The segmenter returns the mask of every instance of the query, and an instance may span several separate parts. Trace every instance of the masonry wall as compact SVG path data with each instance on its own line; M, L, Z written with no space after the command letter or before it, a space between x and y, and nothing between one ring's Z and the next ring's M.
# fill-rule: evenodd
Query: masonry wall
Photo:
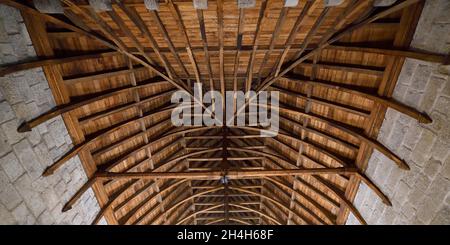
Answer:
M390 197L394 207L387 207L364 185L360 185L360 190L356 197L355 204L369 224L450 224L450 97L450 71L448 67L411 59L407 59L404 65L393 96L397 100L425 112L433 118L433 124L423 125L405 115L389 109L384 120L378 140L406 160L411 167L411 171L404 171L397 168L394 163L381 154L375 151L370 160L367 175ZM450 52L450 0L427 0L412 44L413 48L446 54ZM351 214L347 224L359 224Z
M65 213L61 212L62 207L87 179L78 157L73 158L52 176L48 177L40 177L44 169L72 147L72 142L61 117L50 120L28 133L17 133L16 129L18 125L26 119L30 119L52 108L55 104L45 76L41 68L37 68L0 77L0 224L90 224L99 209L98 204L93 192L89 190L71 210ZM31 59L36 56L35 52L19 11L0 4L0 65L8 64Z

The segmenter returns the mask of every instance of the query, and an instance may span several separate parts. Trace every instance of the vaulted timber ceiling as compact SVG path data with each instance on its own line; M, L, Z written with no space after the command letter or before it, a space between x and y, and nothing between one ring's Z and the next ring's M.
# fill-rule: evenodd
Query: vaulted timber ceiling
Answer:
M407 163L376 140L385 112L389 108L399 111L424 123L430 123L431 119L420 112L390 99L405 57L441 63L446 61L443 56L408 49L424 2L416 0L394 1L343 0L339 1L291 1L271 0L247 1L227 0L207 1L167 0L155 5L156 1L112 1L112 5L100 5L111 1L62 0L60 5L47 4L54 1L30 1L24 4L18 1L0 0L0 2L20 9L39 59L1 68L0 75L42 66L58 106L49 112L23 123L18 130L27 131L56 116L62 115L74 143L74 147L45 171L45 176L64 170L64 166L70 158L79 155L89 179L67 203L62 211L67 211L74 205L88 188L93 187L101 209L93 223L104 217L111 224L344 224L350 212L363 224L367 223L352 203L361 181L370 187L386 205L391 205L388 198L364 173L373 150L379 151L400 168L408 169ZM169 119L174 105L170 103L171 94L177 90L191 91L194 82L201 82L205 91L248 90L275 90L280 92L280 133L274 138L260 136L261 127L174 127ZM219 180L224 174L230 179L227 184Z

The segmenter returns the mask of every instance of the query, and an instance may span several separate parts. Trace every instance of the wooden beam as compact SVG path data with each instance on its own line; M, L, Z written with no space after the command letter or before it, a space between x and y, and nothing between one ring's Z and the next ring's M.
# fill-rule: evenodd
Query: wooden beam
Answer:
M75 110L92 103L98 102L107 98L124 93L129 93L139 89L144 89L149 87L161 85L166 82L150 82L135 86L127 86L120 88L107 91L103 91L92 95L87 98L83 98L78 101L69 103L64 105L60 105L41 115L28 121L23 122L17 129L18 132L24 132L31 131L35 127L48 120L55 117ZM159 95L150 97L144 100L147 102L151 100L159 98L164 95L169 95L164 93ZM101 117L106 116L104 113L100 113ZM174 92L176 90L171 90L170 93ZM139 102L132 104L134 105L139 104ZM108 113L112 114L110 110Z
M421 0L407 0L388 8L385 10L375 14L356 24L346 28L330 39L326 38L322 39L325 41L321 45L307 54L303 56L296 59L292 62L277 75L279 76L269 77L258 89L258 91L262 91L293 69L299 64L311 57L317 52L321 50L338 41L348 34L366 25L384 17L390 14L416 3ZM331 31L330 36L334 33Z
M341 104L333 101L329 101L325 99L311 97L307 97L307 95L302 94L298 92L294 92L281 87L276 85L271 85L270 89L292 97L296 99L300 99L304 101L309 101L315 104L317 104L331 108L335 109L336 110L342 111L358 116L365 118L367 118L370 116L370 112L344 104Z
M308 114L296 108L292 107L288 107L287 105L282 105L284 106L278 108L281 112L299 115L303 117L307 117L313 120L319 121L348 134L353 136L366 143L370 145L395 162L399 167L399 168L408 170L409 168L408 164L394 153L382 144L376 140L370 138L366 136L361 133L354 130L347 126L323 117L316 115Z
M238 110L234 116L227 121L227 123L231 122L237 114L241 113L248 105L252 101L256 98L259 94L285 75L299 64L312 57L318 52L332 44L338 41L345 36L350 33L366 25L397 11L416 3L421 0L406 0L387 9L371 16L356 24L346 28L330 39L326 36L323 40L325 40L319 46L300 58L294 61L281 72L276 76L268 77L257 90L258 92L251 98ZM412 115L416 117L415 118L420 120L421 122L430 123L431 119L427 116L424 116L421 112L413 111ZM330 37L335 33L332 31L329 34ZM335 29L338 27L332 27ZM346 23L343 22L342 25ZM406 112L411 112L409 110Z
M219 47L219 68L220 86L222 97L223 98L225 98L225 80L224 61L224 30L223 23L224 25L223 8L223 1L221 0L217 0L217 19ZM225 103L223 103L222 108L224 112L225 110Z
M107 50L105 51L91 52L91 53L76 55L77 56L57 57L40 57L36 60L21 62L14 64L3 66L0 67L0 77L13 73L34 68L46 66L66 64L72 62L78 62L81 60L94 59L98 59L115 56L120 53L116 51Z
M269 47L269 51L264 52L264 57L261 63L259 71L258 70L259 77L263 77L262 73L269 58L272 52L275 45L275 42L279 34L279 33L282 29L284 23L290 9L286 7L282 7L273 32L271 36ZM249 81L250 83L250 88L251 86L251 82L253 81Z
M136 172L124 173L102 172L95 173L95 178L103 180L118 179L133 179L137 178L144 179L156 179L154 178L163 179L208 179L217 180L223 175L222 171L207 171L203 172ZM259 170L255 171L251 170L241 171L229 171L227 176L232 179L260 178L266 176L286 176L330 174L354 174L358 171L354 168L316 168L314 169L300 169L294 170L290 169L286 170Z
M149 40L150 43L153 50L165 68L169 76L173 79L176 75L173 69L170 64L167 60L166 57L161 54L159 46L145 23L135 9L130 8L126 6L120 1L115 1L116 3L119 7L130 19L138 28L142 33L147 40ZM180 61L180 63L182 68L185 68L184 67ZM150 13L154 13L154 11L150 11ZM177 58L178 56L174 57ZM184 73L187 74L189 73Z
M336 50L352 52L356 52L371 53L380 54L388 56L392 56L410 58L435 63L446 64L449 60L447 55L440 54L423 51L417 50L400 49L388 48L382 48L367 46L355 46L355 44L338 43L338 44L331 45L326 48L328 50Z
M239 218L230 218L231 221L234 221L243 225L252 225L251 223L246 221ZM225 218L219 218L217 219L216 219L212 221L207 222L205 225L211 225L221 222L225 220Z
M255 33L256 33L253 40L253 46L249 62L247 69L247 79L245 85L245 90L243 91L247 92L251 89L251 85L253 78L253 70L255 61L256 53L258 49L259 40L261 25L265 15L267 6L267 2L266 0L262 0L257 23Z
M168 33L168 32L159 16L159 14L155 11L150 11L151 16L152 14L153 19L157 24L157 26L165 41L168 46L171 55L172 54L173 55L181 69L182 69L184 75L189 76L189 73L186 68L179 55L179 52L177 52L173 43ZM186 49L184 49L184 51L189 51Z
M299 30L307 15L314 3L314 1L308 0L305 4L294 25L289 35L287 41L286 39L285 47L282 53L279 57L277 63L276 61L276 66L275 75L279 75L278 74L285 59L290 50L294 43L294 42Z
M192 50L191 46L182 17L177 7L177 6L174 5L172 0L167 0L167 5L181 33L185 43L187 52L191 63L192 69L196 78L197 83L201 83L200 74L198 68L198 66L193 53Z
M138 120L142 120L147 117L149 116L153 116L157 114L164 113L171 111L173 108L169 107L168 109L164 109L150 114L145 117L141 118L139 117L130 121L127 121L123 123L118 126L113 126L113 128L105 130L107 131L105 132L100 132L100 134L89 139L82 143L77 145L71 149L61 157L44 171L43 176L48 176L52 174L58 169L67 161L89 146L94 142L124 127L130 123L135 123L137 119Z
M202 41L205 58L208 72L208 77L209 81L210 91L214 91L214 78L213 80L214 75L213 74L211 65L207 39L206 33L206 29L204 21L203 10L201 9L197 9L197 14Z
M244 33L243 32L244 28L245 14L245 9L239 9L239 14L238 33L236 43L236 48L237 50L235 55L234 64L233 86L233 91L236 92L238 91L238 84L237 86L238 81L239 59L240 59L242 44L243 37ZM235 112L237 108L235 99L234 101L233 99L233 112Z

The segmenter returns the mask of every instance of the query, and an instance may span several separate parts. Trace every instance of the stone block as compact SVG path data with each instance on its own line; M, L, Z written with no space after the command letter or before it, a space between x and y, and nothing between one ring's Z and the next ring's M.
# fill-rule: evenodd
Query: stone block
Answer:
M7 78L2 78L0 81L0 89L8 102L12 105L23 101L23 102L27 102L31 101L32 96L32 92L26 80L21 78L22 77L5 77Z
M429 224L434 216L435 216L435 214L441 204L439 203L434 203L430 197L425 197L425 198L420 205L417 210L417 218L423 222L425 224Z
M407 174L402 170L397 168L393 168L391 172L388 175L387 181L385 182L385 186L393 190L395 190L398 184L402 178L404 174Z
M53 160L51 156L45 143L43 142L40 143L33 147L34 152L36 153L37 159L41 164L42 166L46 167L51 165L52 163L53 165Z
M64 10L62 6L60 1L56 0L33 0L34 5L37 10L42 13L51 14L63 14L64 12Z
M22 121L29 120L37 116L39 109L36 103L34 102L27 103L23 102L21 102L12 106L13 109L18 119Z
M0 124L4 122L8 121L14 118L14 114L12 109L10 105L5 101L1 102L0 103Z
M111 11L112 9L112 5L111 0L89 0L89 3L91 7L96 11L94 12L100 12Z
M442 206L433 219L430 224L435 225L450 225L450 206L448 205L444 205L446 206Z
M424 93L424 92L416 90L412 88L409 88L403 100L404 104L408 105L414 108L418 108L422 100Z
M450 98L444 97L445 96L440 96L437 100L435 106L434 105L435 110L436 110L448 116L446 117L449 118L450 116Z
M58 196L53 188L54 187L48 187L46 190L41 193L41 196L46 205L48 210L52 210L60 201L60 197Z
M396 87L393 94L393 98L397 99L395 100L403 101L409 87L410 86L401 83L397 83Z
M432 69L433 68L428 65L426 65L420 64L416 69L413 76L411 83L411 88L415 89L415 90L423 92L425 89L430 79L431 71L432 73Z
M428 176L430 179L434 179L434 178L440 170L442 166L442 162L433 158L431 158L426 164L424 170L424 174Z
M450 75L449 77L448 75L447 80L444 87L441 92L442 94L442 95L450 97Z
M51 133L46 133L42 135L42 139L43 138L47 148L50 149L55 148L56 144L54 141L54 140L50 134Z
M30 176L33 180L39 178L42 174L44 170L44 167L39 163L38 159L39 159L36 155L28 141L25 139L18 143L13 146L14 151L19 160L26 171Z
M439 92L445 84L445 80L441 78L433 76L432 76L429 81L427 85L424 97L419 108L421 111L425 111L430 112L433 107L436 99Z
M398 149L403 141L403 139L404 139L408 129L408 126L400 122L400 120L398 120L394 125L392 129L391 134L387 142L386 141L386 146L395 151L395 149Z
M38 217L37 222L38 224L45 225L51 225L55 224L55 221L53 217L49 211L47 210L46 210Z
M341 5L344 1L342 0L323 0L325 6L328 7L333 7Z
M11 151L11 147L10 144L9 144L5 134L4 134L2 130L0 130L0 157Z
M438 203L442 203L445 199L446 195L450 192L450 182L449 180L444 178L436 177L430 185L429 188L427 192L427 196L429 196L433 202Z
M30 132L25 133L26 137L32 146L35 146L41 142L41 136L37 130L33 130Z
M20 176L25 172L24 168L22 167L14 153L11 152L0 159L0 165L3 169L8 177L13 182Z
M2 191L0 193L0 202L9 210L11 210L18 206L22 201L22 198L12 185L8 183L8 184L2 187Z
M256 1L254 0L238 0L238 8L252 8L256 6Z
M393 209L394 208L389 207L386 207L382 215L381 214L381 219L379 220L379 224L386 225L391 225L394 221L395 216L396 218L396 214Z
M18 192L19 192L27 206L34 216L35 217L39 217L39 216L46 208L46 206L39 194L32 185L32 180L26 174L21 177L14 183Z
M413 74L418 66L418 64L417 60L407 58L405 61L400 74L399 76L398 83L400 83L409 86L411 83Z
M22 140L25 136L25 134L17 132L17 128L20 124L20 122L18 120L14 119L12 120L11 120L2 124L1 127L1 128L3 132L6 136L7 140L10 145L12 145Z
M402 214L406 216L407 217L413 217L415 216L417 211L416 210L415 206L408 201L407 201L401 206L402 210Z
M440 174L442 177L447 179L450 180L450 155L449 155L446 160L444 164L444 168L443 166L441 173L440 171Z
M411 190L411 187L407 185L404 181L400 181L399 185L398 185L394 195L394 197L402 206L406 200L407 197Z
M413 187L415 190L419 190L425 192L428 188L431 182L434 177L427 176L427 175L423 173L419 173Z
M58 120L58 121L53 122L48 125L49 132L51 136L52 137L56 147L59 147L65 144L65 135L67 135L67 130L63 122Z
M435 158L442 161L446 161L445 160L450 153L450 143L443 142L439 138L434 144L432 148L431 155Z
M0 225L14 225L16 224L16 220L15 219L9 210L1 204L0 205Z
M208 7L208 1L206 0L193 0L193 5L195 9L207 9Z
M420 140L419 140L414 149L412 154L412 158L415 162L421 166L423 166L431 149L431 147L436 139L436 136L432 131L428 130L423 130L422 133Z
M416 209L426 196L425 191L417 188L414 188L409 194L407 198L409 201L413 203L416 207Z
M15 208L12 212L12 214L16 220L18 224L23 225L32 225L36 223L36 219L28 209L24 203L21 203L20 205Z
M411 170L406 172L403 176L402 181L406 183L406 184L410 186L414 186L420 173L423 171L423 167L418 165L415 163L411 161L408 162L411 169Z

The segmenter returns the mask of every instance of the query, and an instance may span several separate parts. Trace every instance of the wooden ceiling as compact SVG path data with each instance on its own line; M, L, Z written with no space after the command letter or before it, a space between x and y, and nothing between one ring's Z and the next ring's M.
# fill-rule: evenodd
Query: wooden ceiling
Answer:
M443 56L408 49L424 2L416 0L392 1L391 5L380 7L380 1L345 0L337 6L326 6L323 1L300 1L295 7L285 7L285 0L258 0L254 7L239 8L236 0L207 1L207 9L196 9L191 1L172 0L160 1L158 10L148 10L142 0L114 1L110 10L94 11L88 1L62 0L63 13L47 14L36 11L31 0L27 4L6 0L0 2L21 10L39 59L2 68L1 75L42 65L58 107L21 125L18 130L22 132L30 130L53 117L62 115L75 146L45 171L46 176L63 169L67 160L78 154L89 179L66 205L62 211L68 211L76 202L89 187L93 188L101 208L93 224L105 217L110 224L344 224L350 212L364 225L364 219L352 203L361 181L365 183L389 206L389 198L364 175L372 150L377 149L401 168L408 169L408 164L376 140L385 112L389 107L425 123L432 121L429 117L390 98L405 57L444 63ZM194 82L202 82L205 90L273 90L280 91L280 133L274 138L260 138L260 127L174 127L169 120L174 105L170 103L171 94L179 89L191 92ZM219 180L224 174L230 179L227 184Z

